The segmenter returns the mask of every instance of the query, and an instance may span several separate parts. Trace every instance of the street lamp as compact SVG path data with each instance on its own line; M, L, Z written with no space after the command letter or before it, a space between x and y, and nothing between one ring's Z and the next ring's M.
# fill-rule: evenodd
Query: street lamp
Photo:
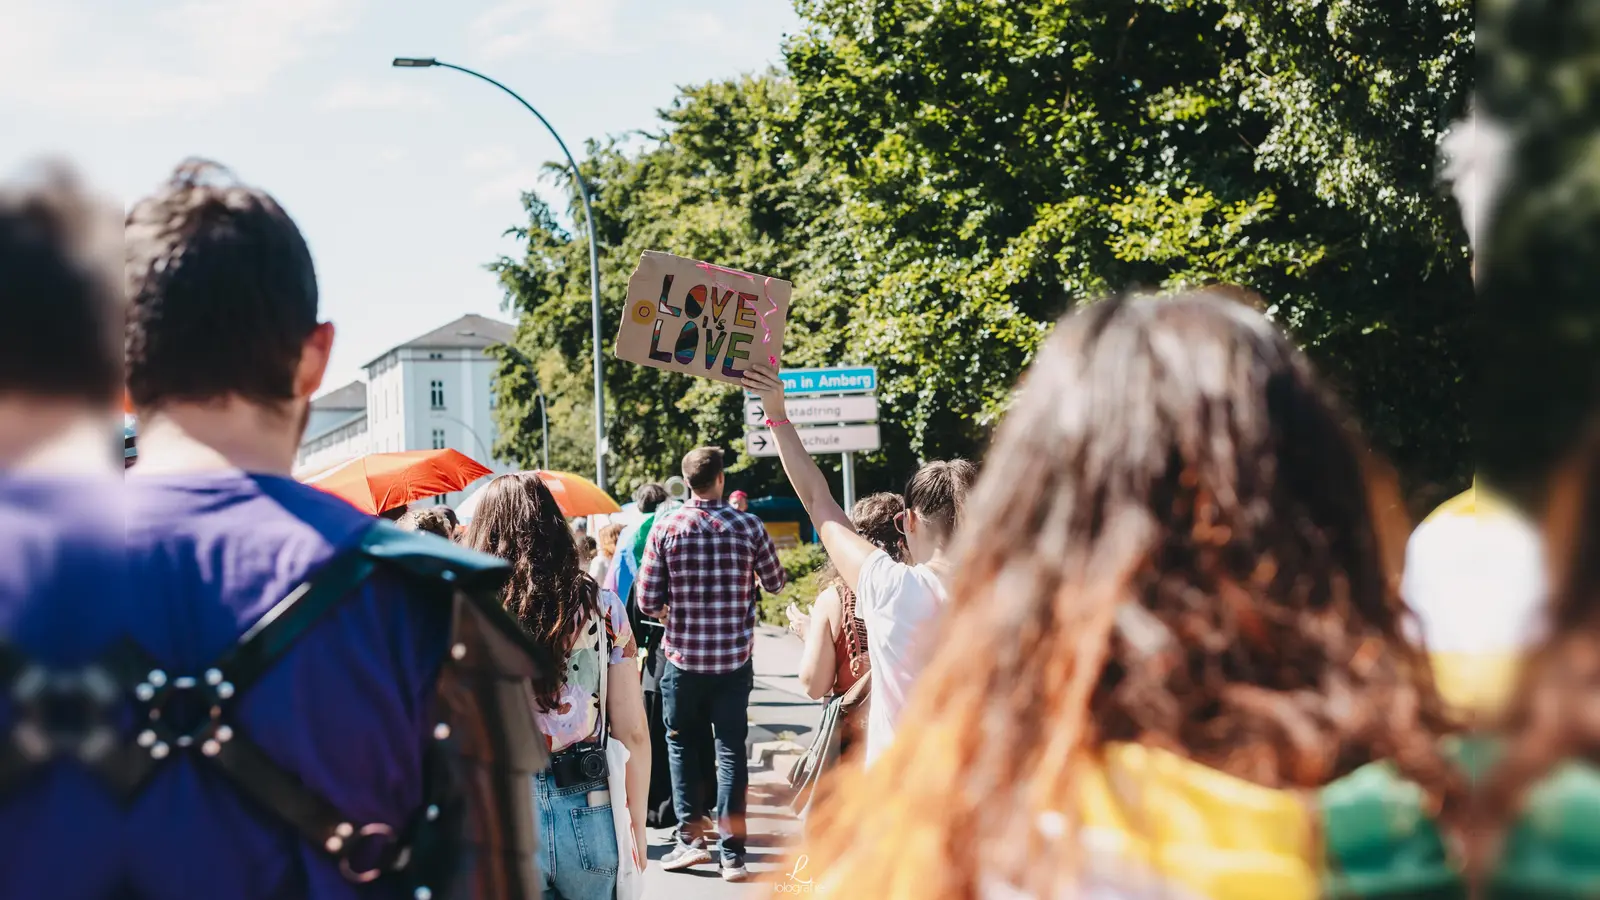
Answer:
M436 419L440 419L460 425L472 438L483 455L483 463L492 465L494 462L493 453L473 427L461 419L432 410L430 417Z
M513 97L542 123L559 145L570 166L577 184L588 230L591 277L591 303L593 354L596 483L604 490L606 486L606 472L605 459L606 441L600 319L600 292L597 230L590 206L587 186L578 165L559 135L541 113L519 95L503 84L474 70L429 58L412 58L396 57L391 64L395 67L414 68L443 67L465 73L493 85ZM548 452L548 439L546 439L546 456Z

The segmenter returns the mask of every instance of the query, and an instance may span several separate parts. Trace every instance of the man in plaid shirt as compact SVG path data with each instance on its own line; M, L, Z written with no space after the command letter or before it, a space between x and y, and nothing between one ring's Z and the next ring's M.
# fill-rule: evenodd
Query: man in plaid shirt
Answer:
M638 606L645 614L666 620L661 691L676 814L680 823L677 847L661 861L665 871L680 871L713 860L695 823L702 821L691 790L693 774L704 770L701 747L681 738L711 728L715 737L718 789L717 811L721 876L728 881L745 881L745 815L749 764L746 756L747 710L753 683L751 653L756 615L754 581L773 594L784 588L785 576L772 541L759 518L723 503L724 480L722 450L700 447L684 457L682 470L693 496L684 506L659 519L649 536L639 576Z

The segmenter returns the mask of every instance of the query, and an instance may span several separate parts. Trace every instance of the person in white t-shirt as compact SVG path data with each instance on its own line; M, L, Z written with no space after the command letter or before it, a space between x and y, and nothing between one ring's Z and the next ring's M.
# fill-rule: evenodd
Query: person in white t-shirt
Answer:
M786 416L784 389L776 371L758 362L746 370L745 385L762 399L786 474L838 572L857 597L857 609L867 626L868 648L873 667L872 701L868 715L866 762L869 766L893 741L895 726L926 659L929 625L945 605L950 571L946 548L978 470L972 462L960 459L926 463L914 474L905 492L906 509L896 520L906 539L911 564L897 562L855 531L845 510L835 501L827 481Z

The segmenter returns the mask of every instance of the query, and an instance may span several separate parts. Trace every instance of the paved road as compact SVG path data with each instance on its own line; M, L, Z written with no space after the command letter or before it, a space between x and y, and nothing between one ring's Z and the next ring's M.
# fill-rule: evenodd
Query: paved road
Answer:
M800 825L787 811L784 783L787 766L779 765L777 770L752 768L748 820L749 867L764 883L733 885L722 882L714 865L679 873L666 873L656 862L670 850L670 830L651 831L650 863L645 875L644 900L718 900L775 896L771 882L787 872L785 847ZM786 738L807 746L821 715L821 706L803 695L797 676L802 647L801 642L781 629L761 626L757 634L754 653L756 688L752 695L750 710L751 744Z

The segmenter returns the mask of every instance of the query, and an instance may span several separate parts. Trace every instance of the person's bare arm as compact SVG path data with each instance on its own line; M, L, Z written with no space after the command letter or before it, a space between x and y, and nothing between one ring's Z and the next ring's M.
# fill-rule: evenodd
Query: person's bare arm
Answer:
M645 854L648 845L645 827L652 762L650 741L637 659L631 655L609 668L607 690L607 713L611 736L622 742L629 752L625 775L627 798L638 854Z
M856 533L847 514L834 498L825 476L805 448L791 423L772 426L784 470L831 559L849 587L856 588L862 563L878 549ZM754 363L745 370L744 385L761 399L768 416L776 422L787 418L782 382L777 372L766 364Z
M813 699L821 699L829 694L833 688L836 671L834 641L839 624L841 606L839 594L835 588L830 587L819 594L811 611L799 676L808 695Z

